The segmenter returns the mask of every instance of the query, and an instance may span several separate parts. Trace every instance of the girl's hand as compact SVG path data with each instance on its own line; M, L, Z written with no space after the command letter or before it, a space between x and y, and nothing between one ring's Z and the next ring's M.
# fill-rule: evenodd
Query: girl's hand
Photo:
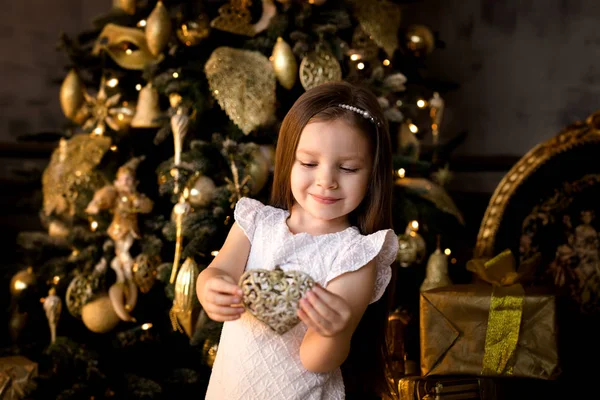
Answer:
M230 321L238 319L245 310L241 304L242 290L235 283L232 278L226 275L219 275L208 279L205 284L202 295L202 305L206 313L212 320L220 322Z
M300 300L300 307L297 314L304 323L322 336L327 337L331 337L336 335L345 330L349 325L351 314L351 309L348 303L341 297L329 291L317 284Z

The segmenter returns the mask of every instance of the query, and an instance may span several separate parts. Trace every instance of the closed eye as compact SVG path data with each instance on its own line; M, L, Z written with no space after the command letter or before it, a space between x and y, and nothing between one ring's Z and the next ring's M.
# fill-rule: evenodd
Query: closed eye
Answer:
M354 173L358 171L360 169L358 168L352 168L344 167L340 167L341 170L347 173Z
M309 168L315 167L318 165L315 163L308 163L300 162L300 165L304 167Z

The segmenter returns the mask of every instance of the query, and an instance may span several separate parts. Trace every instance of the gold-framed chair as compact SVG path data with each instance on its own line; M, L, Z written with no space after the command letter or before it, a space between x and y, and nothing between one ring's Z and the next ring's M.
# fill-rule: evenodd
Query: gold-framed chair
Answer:
M509 248L521 263L536 254L542 257L531 284L549 287L557 291L557 301L559 346L564 394L577 399L576 393L585 394L584 381L597 375L579 361L580 356L596 361L600 355L600 335L596 327L600 319L600 111L596 111L583 120L567 126L556 135L532 148L505 175L496 188L489 202L480 226L473 254L476 258L493 256Z

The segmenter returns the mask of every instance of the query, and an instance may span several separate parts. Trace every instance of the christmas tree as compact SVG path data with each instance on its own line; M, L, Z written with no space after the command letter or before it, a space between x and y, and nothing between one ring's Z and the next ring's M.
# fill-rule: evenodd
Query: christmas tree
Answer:
M268 202L278 128L288 109L305 90L328 81L344 80L369 86L378 97L387 117L394 146L394 221L400 244L396 306L413 308L426 271L422 267L441 236L445 248L460 245L455 236L464 221L444 187L451 177L448 160L463 135L440 135L445 94L457 86L426 77L426 56L444 44L428 27L402 20L402 1L316 0L141 1L118 0L111 11L94 19L91 29L75 37L61 36L59 49L70 57L58 95L67 123L41 179L44 200L40 215L45 232L23 232L18 236L23 260L11 274L10 332L13 342L2 354L22 354L39 364L39 377L28 388L32 398L77 398L81 397L172 398L190 392L202 397L218 345L221 325L205 317L195 296L195 281L199 272L209 264L223 242L232 223L235 204L244 195Z

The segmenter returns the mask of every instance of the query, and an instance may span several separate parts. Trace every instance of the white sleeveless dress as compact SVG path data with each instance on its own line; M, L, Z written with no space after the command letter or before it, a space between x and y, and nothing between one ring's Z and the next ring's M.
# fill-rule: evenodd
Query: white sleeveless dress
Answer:
M276 333L246 311L240 319L224 323L219 345L206 395L206 400L302 400L345 399L344 386L340 369L327 373L314 373L304 369L299 356L299 349L307 328L302 322L282 335ZM235 219L252 243L246 269L273 269L278 265L284 270L298 270L306 273L325 288L329 281L344 273L357 270L376 257L377 276L371 303L380 298L391 279L391 263L395 260L398 246L395 233L391 230L382 230L366 236L360 234L357 228L350 227L340 232L315 236L306 233L292 234L285 223L289 215L288 211L264 205L260 202L249 198L243 198L238 201L234 213Z

